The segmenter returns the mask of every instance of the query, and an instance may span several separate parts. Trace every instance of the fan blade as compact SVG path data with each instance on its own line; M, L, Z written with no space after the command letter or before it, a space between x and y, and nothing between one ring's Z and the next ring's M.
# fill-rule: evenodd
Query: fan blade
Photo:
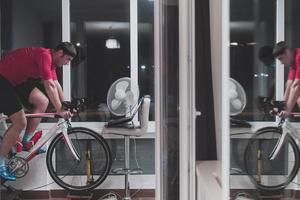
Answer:
M135 103L134 99L134 95L132 91L127 91L126 94L126 103L129 107L129 105L133 105Z
M129 82L125 81L120 81L120 82L116 84L116 90L120 89L121 90L125 91L129 85Z
M119 101L115 99L113 99L111 103L111 107L114 111L115 110L121 105L122 101Z
M234 109L238 110L242 108L242 103L240 99L235 99L231 101L231 103Z
M230 89L229 92L229 96L230 100L236 99L238 96L238 92L236 90Z
M230 89L235 90L236 90L236 86L233 81L230 81L229 84L229 89L232 90Z
M116 89L115 95L114 95L117 100L122 100L126 98L126 95L125 90L120 89Z

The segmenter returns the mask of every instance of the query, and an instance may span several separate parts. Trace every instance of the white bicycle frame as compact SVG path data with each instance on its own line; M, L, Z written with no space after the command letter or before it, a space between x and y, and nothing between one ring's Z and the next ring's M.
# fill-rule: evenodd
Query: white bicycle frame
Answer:
M289 119L285 119L282 125L281 124L282 130L282 134L276 144L271 154L270 155L270 160L274 160L279 152L284 142L286 137L288 134L291 135L292 138L295 138L300 139L300 134L295 128L288 120ZM300 113L294 113L292 114L296 117L300 117Z
M76 151L68 135L68 133L69 121L62 118L59 118L58 122L51 127L49 131L45 133L41 139L35 144L25 156L24 159L27 161L29 161L42 146L46 144L46 142L50 140L56 136L57 135L62 133L65 141L66 141L67 145L72 153L75 159L79 161L80 159L79 155ZM55 113L38 113L34 114L26 114L25 116L28 118L56 118ZM2 114L0 114L0 122L5 126L3 127L7 129L6 121L8 117Z

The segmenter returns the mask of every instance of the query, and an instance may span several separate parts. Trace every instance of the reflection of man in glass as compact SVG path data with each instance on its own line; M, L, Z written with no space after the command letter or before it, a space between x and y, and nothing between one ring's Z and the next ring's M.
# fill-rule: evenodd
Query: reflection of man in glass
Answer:
M268 45L264 46L263 46L259 49L258 56L260 60L264 65L267 69L270 78L271 76L272 78L272 80L270 80L270 84L268 90L269 94L268 92L267 98L271 100L272 99L274 99L275 85L275 81L273 77L274 77L275 65L275 59L272 52L273 52L273 47Z
M300 48L298 48L292 49L288 47L284 41L281 41L276 44L273 49L273 53L274 57L280 61L284 66L289 67L289 70L288 79L286 83L286 87L285 91L284 98L286 102L286 109L280 113L279 112L279 116L286 117L290 114L292 110L296 103L297 103L298 107L300 107L300 97L299 99L300 93Z
M259 59L263 62L265 66L270 67L275 67L275 61L272 51L273 53L273 47L268 45L264 46L262 46L259 50Z

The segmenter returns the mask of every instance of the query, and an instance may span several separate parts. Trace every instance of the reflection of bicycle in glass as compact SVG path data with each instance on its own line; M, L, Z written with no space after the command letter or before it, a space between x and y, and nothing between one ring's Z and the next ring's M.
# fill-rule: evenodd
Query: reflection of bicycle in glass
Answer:
M44 136L24 155L24 153L19 153L12 155L8 163L11 172L18 178L24 177L27 173L29 169L28 162L32 160L37 154L38 151L46 142L51 141L47 152L46 161L47 167L50 175L55 182L62 187L68 190L77 191L85 191L93 189L102 183L109 173L111 166L111 155L109 147L103 137L97 133L89 129L81 127L72 128L69 120L62 119L58 116L52 113L42 113L40 114L27 114L25 117L60 118L58 122L54 124ZM66 108L71 110L80 108L83 102L84 101L79 100L72 102L65 102L64 105ZM7 120L5 116L0 120Z
M296 130L294 126L286 119L281 118L277 127L265 127L257 131L250 139L247 145L244 155L244 163L246 172L256 187L262 190L268 190L270 191L283 189L293 181L299 170L300 165L299 150L296 141L300 139L300 132ZM278 107L279 111L284 109L284 102L279 101L275 101L271 103L274 109ZM293 113L293 117L300 117L300 113Z

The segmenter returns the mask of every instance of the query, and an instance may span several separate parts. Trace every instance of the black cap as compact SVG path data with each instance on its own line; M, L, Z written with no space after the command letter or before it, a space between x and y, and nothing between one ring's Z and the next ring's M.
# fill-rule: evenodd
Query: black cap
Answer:
M273 49L273 53L274 57L278 57L280 55L284 54L285 50L288 48L285 42L283 41L281 41L279 42L275 45Z
M55 49L57 51L61 50L65 53L64 54L70 55L70 56L74 57L78 54L77 53L75 46L72 43L68 42L62 42L58 44Z

